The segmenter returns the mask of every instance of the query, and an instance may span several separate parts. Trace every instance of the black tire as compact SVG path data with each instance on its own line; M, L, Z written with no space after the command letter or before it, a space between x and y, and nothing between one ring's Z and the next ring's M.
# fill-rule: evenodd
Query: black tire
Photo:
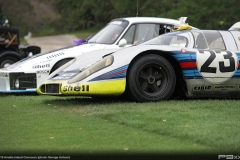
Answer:
M131 99L135 101L142 102L154 101L165 100L169 98L172 94L175 88L176 82L176 77L175 72L171 64L163 57L158 55L151 54L142 57L135 61L133 65L131 67L127 77L127 92Z
M50 74L56 70L60 67L62 66L71 60L73 59L71 58L67 58L69 59L64 59L56 63L51 70Z
M6 56L7 57L0 58L0 68L4 68L9 66L18 61L20 61L18 59L14 57Z

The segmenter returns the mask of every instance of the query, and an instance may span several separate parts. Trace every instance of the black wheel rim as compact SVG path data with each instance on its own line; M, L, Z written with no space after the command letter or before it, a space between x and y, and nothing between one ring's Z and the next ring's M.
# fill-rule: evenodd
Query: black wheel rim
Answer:
M157 62L149 62L139 68L137 73L136 76L136 83L138 88L141 93L148 97L158 97L165 89L167 85L168 80L167 73L165 69L162 65Z
M5 68L13 64L15 62L11 60L6 60L4 61L0 64L0 68Z

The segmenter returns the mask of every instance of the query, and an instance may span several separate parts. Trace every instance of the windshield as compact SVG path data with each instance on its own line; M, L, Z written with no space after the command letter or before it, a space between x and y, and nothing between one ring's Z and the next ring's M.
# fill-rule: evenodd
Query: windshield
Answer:
M183 32L173 32L165 34L164 34L157 37L142 44L145 45L163 45L176 46L187 47L188 43L188 39L181 34Z
M113 21L111 22L105 27L89 40L88 43L94 43L109 44L113 44L118 38L125 29L128 26L129 22L125 20L126 21Z

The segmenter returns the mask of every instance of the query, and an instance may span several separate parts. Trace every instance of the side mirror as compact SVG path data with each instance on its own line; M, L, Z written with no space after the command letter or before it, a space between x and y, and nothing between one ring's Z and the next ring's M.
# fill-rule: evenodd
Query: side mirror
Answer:
M127 43L126 39L121 39L118 45L120 47L125 47L123 46L127 45Z

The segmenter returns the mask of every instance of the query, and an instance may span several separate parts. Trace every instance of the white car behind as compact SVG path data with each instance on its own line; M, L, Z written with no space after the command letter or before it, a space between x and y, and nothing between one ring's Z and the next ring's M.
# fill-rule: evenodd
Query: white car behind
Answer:
M124 47L128 47L132 45L141 43L151 39L163 33L170 32L175 25L181 25L183 18L185 24L186 17L180 18L180 20L177 20L165 18L139 17L131 17L127 18L123 18L115 19L110 22L101 30L89 40L85 43L81 45L76 45L49 52L39 54L32 57L21 60L14 64L6 68L0 69L0 92L4 93L5 92L13 93L16 92L36 92L36 88L48 77L48 75L67 62L72 59L76 57L91 51L97 50L108 49L113 49L118 50Z

